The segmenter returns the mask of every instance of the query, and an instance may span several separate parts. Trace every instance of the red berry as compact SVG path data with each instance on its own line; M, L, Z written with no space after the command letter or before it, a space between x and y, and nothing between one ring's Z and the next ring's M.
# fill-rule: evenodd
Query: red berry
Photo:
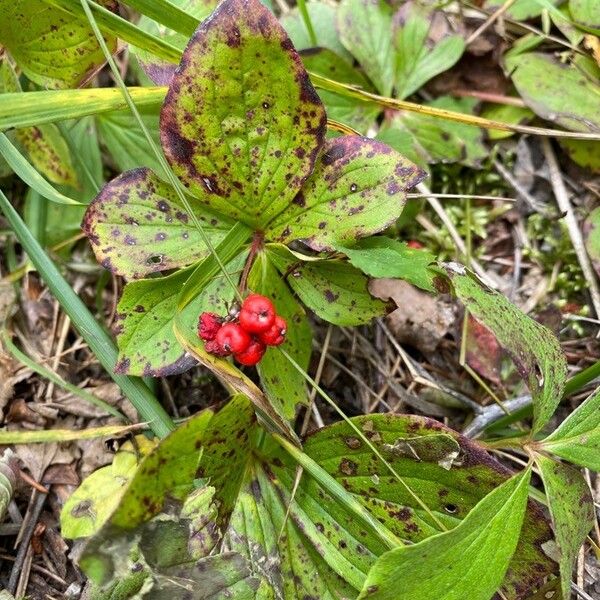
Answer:
M252 366L257 364L262 358L266 350L266 346L259 340L253 339L245 351L234 354L235 360L241 364L247 366Z
M209 312L204 312L200 315L198 327L198 336L205 341L214 340L218 332L222 326L222 318L217 314Z
M407 242L407 246L410 248L415 249L423 249L423 244L418 241L414 240L411 240Z
M260 333L265 331L271 327L275 320L275 309L271 301L264 296L257 294L251 294L245 300L242 306L239 316L239 323L248 333Z
M249 346L251 342L251 337L238 323L227 323L220 328L215 338L215 342L219 344L222 348L229 352L236 354L245 351Z
M210 340L205 342L205 349L207 352L216 356L223 357L230 356L231 352L226 350L215 340Z
M262 342L269 346L278 346L284 342L287 331L287 323L285 319L278 315L276 315L274 324L266 331L259 334L259 337Z

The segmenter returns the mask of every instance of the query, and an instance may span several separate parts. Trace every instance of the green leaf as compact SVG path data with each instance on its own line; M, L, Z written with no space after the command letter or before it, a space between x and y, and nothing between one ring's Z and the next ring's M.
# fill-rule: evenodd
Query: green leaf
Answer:
M302 60L305 66L311 74L315 74L346 84L357 86L366 91L372 91L371 85L364 75L343 58L327 48L316 48L301 52ZM319 95L326 107L328 118L335 120L350 126L362 133L366 133L374 123L377 116L381 111L378 105L362 101L325 90L320 90ZM311 3L307 6L320 6Z
M541 442L542 448L575 464L589 468L600 473L600 387L594 392L584 402L563 421L559 427Z
M92 89L48 91L0 94L0 130L23 127L64 120L126 108L127 104L120 90L116 88L96 88ZM129 88L128 91L138 108L146 106L158 106L163 101L167 88L155 87L157 88Z
M312 169L325 132L325 112L289 39L271 12L257 0L225 0L207 21L198 28L184 53L181 64L171 84L162 110L160 127L163 149L174 171L193 194L205 198L213 209L253 227L261 227L289 204Z
M117 166L121 172L140 167L147 167L164 180L166 179L162 166L148 145L142 131L132 120L132 116L129 110L106 113L97 117L98 132ZM151 133L157 144L159 146L158 111L156 107L143 107L139 111L146 126Z
M539 16L543 12L543 7L539 4L538 0L517 0L514 4L507 9L506 13L509 17L518 21L526 21ZM493 11L503 6L506 0L486 0L484 6L488 9ZM553 4L557 4L559 0L550 0Z
M569 9L572 19L578 24L591 28L600 30L600 7L595 0L569 0Z
M306 8L314 29L318 49L328 49L346 61L352 61L352 56L346 49L340 40L336 25L338 6L318 1L306 2ZM297 50L305 50L314 46L311 40L303 19L297 7L282 15L280 21Z
M533 399L533 410L534 414L533 433L540 431L549 420L562 398L567 372L566 360L556 337L546 328L524 314L503 295L488 288L473 274L460 265L449 263L444 266L457 296L465 305L473 316L491 330L499 342L509 353L520 374L525 380Z
M571 159L577 164L582 167L589 169L594 173L600 173L600 144L594 143L590 141L582 140L574 140L564 139L559 142L561 147Z
M578 470L574 468L541 455L536 455L535 460L540 470L547 498L560 555L560 566L563 598L569 598L571 594L571 583L573 569L580 549L588 533L594 525L595 515L593 499L588 484Z
M481 112L481 116L488 119L508 123L514 125L524 124L530 121L535 115L530 109L526 107L502 104L489 104L484 106ZM495 130L489 130L487 133L489 140L499 140L514 136L514 132Z
M346 48L357 60L378 91L384 96L390 96L394 84L395 64L395 55L392 40L392 8L383 0L342 0L339 6L337 23L342 43Z
M0 11L2 17L0 24L0 44L6 46L27 77L44 88L66 88L81 86L105 61L104 56L89 26L83 23L62 10L56 10L41 0L0 0ZM110 36L105 38L111 52L115 52L117 48L116 37Z
M284 243L300 238L313 248L319 250L330 249L340 242L368 236L385 229L400 216L406 199L406 190L415 185L425 177L424 172L387 146L377 141L358 136L343 136L327 141L313 173L287 208L269 224L266 233L267 238Z
M306 262L299 260L284 246L270 245L268 249L269 259L285 277L292 290L296 293L305 305L323 319L337 325L357 325L367 323L386 312L386 304L370 295L367 288L368 280L361 272L346 262L339 260L315 260Z
M4 133L0 133L0 153L14 171L24 182L41 195L51 201L59 204L76 205L81 204L59 192L51 185L32 167Z
M474 507L460 524L452 530L429 538L414 545L394 549L382 555L369 572L359 599L396 600L413 600L417 598L435 598L439 600L489 600L501 585L518 542L527 504L528 488L531 473L529 469L522 474L515 476L487 495Z
M561 63L554 56L538 53L527 53L507 57L506 66L511 75L512 80L520 95L527 105L540 117L574 131L591 132L600 130L600 86L598 80L589 77L574 65Z
M303 308L295 299L287 284L270 261L266 253L261 253L257 258L248 279L248 285L251 290L268 296L273 302L278 313L286 319L288 326L285 344L285 348L293 358L304 370L308 369L312 345L312 332ZM272 404L288 419L293 420L298 406L306 404L308 399L305 380L278 349L268 349L257 367L264 390Z
M67 144L56 125L52 124L39 125L41 126L22 129L15 132L15 136L18 141L26 150L31 161L38 171L53 183L69 185L73 187L78 187L78 180Z
M378 138L419 164L445 163L458 162L476 168L481 166L481 161L490 154L484 143L484 136L481 129L464 124L404 111L395 113L392 118L386 120L378 134ZM468 98L458 99L443 96L426 105L437 108L470 114L474 114L477 100Z
M131 278L140 278L151 273L188 265L206 256L208 252L200 233L191 221L189 214L174 189L146 168L138 168L124 173L107 184L89 207L84 218L83 229L90 240L97 259L104 267L118 274ZM188 201L213 244L222 239L231 224L216 215L206 211L201 200L189 197Z
M600 273L600 206L591 211L585 221L584 227L585 237L585 243L587 251L597 272Z
M215 3L213 0L125 0L125 4L134 8L142 14L147 21L152 20L156 21L167 28L184 35L191 36L197 26L200 12L205 18L209 14L214 7Z
M453 34L443 12L425 9L415 2L410 1L403 4L394 17L395 34L394 39L396 54L395 79L396 97L403 99L412 94L433 77L451 68L461 57L465 49L465 43L462 36Z
M61 533L65 538L72 539L91 536L99 530L117 507L129 483L138 467L141 456L140 451L146 454L150 451L154 444L141 434L135 438L135 446L129 441L124 444L115 455L111 464L97 470L87 477L65 503L61 511Z
M183 286L195 270L193 266L186 269L182 269L168 276L134 281L127 284L119 301L115 323L119 356L115 370L119 373L142 376L162 377L186 371L196 363L195 359L188 355L178 341L173 330L173 323L178 310L178 298ZM180 322L191 335L197 335L198 316L205 311L227 314L227 304L234 300L233 291L224 277L221 275L214 277L182 312ZM242 268L244 256L240 256L226 267L232 276Z
M428 268L436 259L429 251L407 247L407 243L381 236L377 236L360 240L353 244L337 245L335 249L347 255L350 263L362 271L367 275L374 278L393 278L402 279L427 291L435 291L433 281L435 273Z

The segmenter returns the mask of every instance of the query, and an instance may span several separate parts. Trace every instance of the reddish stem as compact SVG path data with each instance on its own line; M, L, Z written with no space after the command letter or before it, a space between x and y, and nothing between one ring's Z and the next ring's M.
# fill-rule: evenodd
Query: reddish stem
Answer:
M240 280L239 288L242 295L245 293L247 286L247 281L250 271L258 253L264 248L264 234L258 231L254 233L250 249Z

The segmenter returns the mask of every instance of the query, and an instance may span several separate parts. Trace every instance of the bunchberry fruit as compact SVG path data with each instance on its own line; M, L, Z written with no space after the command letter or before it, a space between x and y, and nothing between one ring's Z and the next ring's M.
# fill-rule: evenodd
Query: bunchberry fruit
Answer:
M267 330L272 326L275 320L275 310L271 301L264 296L257 294L250 294L244 301L239 314L239 322L243 329L250 333L258 334Z
M245 351L235 354L234 355L234 359L239 363L246 366L252 366L257 364L262 358L266 350L266 346L259 340L253 339Z
M200 315L198 327L198 336L205 341L209 341L214 340L223 323L223 319L217 314L209 312L204 312Z
M238 323L227 323L222 326L215 337L215 341L227 351L235 354L243 352L248 348L251 342L251 337Z
M207 352L216 356L223 357L230 356L231 352L226 350L215 340L206 341L204 347Z
M259 334L259 337L262 342L269 346L278 346L284 342L287 331L287 323L283 317L276 315L274 323L269 329Z

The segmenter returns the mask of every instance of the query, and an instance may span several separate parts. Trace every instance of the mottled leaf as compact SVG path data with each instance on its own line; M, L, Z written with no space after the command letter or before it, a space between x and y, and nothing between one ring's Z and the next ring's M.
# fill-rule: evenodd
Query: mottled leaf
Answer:
M525 102L538 116L571 130L585 132L600 132L600 84L572 64L563 63L553 56L539 53L525 53L507 57L506 66L511 75L512 80L520 95Z
M327 142L313 173L285 211L268 225L266 237L285 243L295 239L302 239L313 248L319 250L330 249L337 243L370 235L386 228L398 218L406 200L406 190L415 185L425 177L424 172L389 147L377 141L359 136L341 136Z
M200 233L195 227L174 189L146 168L138 168L124 173L107 184L88 208L82 226L91 243L98 261L107 269L130 278L139 278L151 273L188 265L205 256L207 251ZM217 244L231 225L227 221L205 210L201 199L188 198L191 207L213 244Z
M507 350L519 372L526 382L533 399L534 420L533 425L533 433L540 431L552 416L562 397L567 373L566 360L557 339L548 329L524 314L503 295L488 288L473 274L460 265L451 263L444 265L457 296L475 318L481 321L496 337L499 343Z
M92 30L88 24L65 12L41 0L0 0L0 44L6 46L27 77L44 88L56 89L78 87L88 79L106 60ZM109 35L105 40L111 52L117 51L117 39ZM112 1L103 3L112 6Z
M587 535L594 525L595 517L594 505L589 486L579 471L571 466L560 463L542 455L536 455L535 459L540 471L547 497L557 544L560 554L560 566L563 597L568 599L571 594L571 583L573 569L580 549Z
M155 173L162 179L166 180L163 169L148 143L142 131L129 110L115 111L98 115L96 120L99 134L119 170L123 172L140 167L147 167ZM159 146L158 117L158 109L154 107L141 107L139 111L143 121L155 141Z
M163 277L137 280L127 284L119 301L115 323L115 329L119 354L115 372L131 375L161 377L183 372L196 364L196 360L188 355L178 341L173 330L173 323L178 310L178 299L182 288L193 272L193 266ZM233 290L223 275L216 275L180 314L180 322L191 335L197 334L198 316L205 311L227 314L227 307L234 297ZM226 267L233 277L241 270L245 256L241 255Z
M129 441L124 444L115 455L111 464L97 470L87 477L64 504L61 513L61 532L64 537L71 539L91 536L99 530L117 507L127 487L139 465L140 459L156 445L141 434L135 438L135 446Z
M340 40L336 25L338 6L322 2L317 0L305 3L312 24L317 42L316 46L321 49L328 49L347 61L352 61L352 56L346 49ZM314 47L303 19L297 7L282 15L280 21L298 51ZM308 70L312 69L307 65Z
M337 325L357 325L370 322L373 318L386 314L386 304L370 295L367 288L368 280L361 272L346 262L339 260L318 260L305 262L297 259L285 246L271 245L269 249L269 260L273 263L305 305L323 319Z
M388 600L413 600L417 598L435 598L439 600L489 600L500 587L518 542L527 504L528 488L531 472L529 468L524 474L515 476L485 496L469 513L459 525L450 531L431 537L416 544L391 550L379 558L368 574L359 599Z
M403 4L394 16L394 43L396 51L395 78L395 96L402 99L412 94L433 77L451 68L461 57L465 49L465 43L462 36L453 33L444 12L427 9L412 0Z
M261 253L257 258L248 280L248 285L251 290L267 295L273 302L278 313L286 319L288 327L284 348L304 370L308 370L312 344L312 332L303 308L295 299L288 286L265 253ZM262 385L269 399L285 417L291 420L295 417L297 406L308 403L305 379L277 348L267 351L257 367Z
M484 143L484 136L481 129L464 124L419 114L406 112L397 112L389 119L385 121L379 133L378 138L419 164L445 163L458 162L473 167L479 167L482 160L488 156L489 152ZM477 101L469 98L458 99L443 96L427 104L435 108L473 114Z
M272 13L257 0L224 0L210 18L198 28L185 51L162 108L160 128L164 152L175 172L195 196L205 197L211 207L250 226L261 227L289 204L311 171L324 137L326 119L324 109L292 44Z
M337 23L342 43L357 60L380 93L385 96L390 96L394 84L395 66L395 56L392 37L392 9L388 3L383 0L342 0L339 6Z
M593 394L564 420L559 427L546 438L541 444L544 450L552 453L578 465L600 472L600 387Z
M433 280L435 272L428 268L435 260L435 256L425 250L408 247L407 243L381 236L377 236L357 241L353 244L337 244L336 249L348 256L350 263L372 278L391 278L402 279L427 291L434 291Z
M131 49L143 71L152 82L160 86L169 85L178 66L159 58L154 54L143 49L132 46ZM151 34L168 42L173 46L179 48L183 51L188 41L188 37L176 32L148 17L143 15L138 23L139 28ZM170 0L170 3L180 8L199 21L203 21L210 14L217 4L217 0Z
M371 85L364 75L343 58L327 48L316 48L301 52L303 63L310 73L314 73L341 83L357 86L366 91L372 91ZM326 107L328 118L341 122L357 130L361 133L367 133L368 129L373 125L377 116L382 111L377 104L370 102L363 102L355 98L351 98L326 90L320 90L319 95ZM307 6L313 6L312 2Z

